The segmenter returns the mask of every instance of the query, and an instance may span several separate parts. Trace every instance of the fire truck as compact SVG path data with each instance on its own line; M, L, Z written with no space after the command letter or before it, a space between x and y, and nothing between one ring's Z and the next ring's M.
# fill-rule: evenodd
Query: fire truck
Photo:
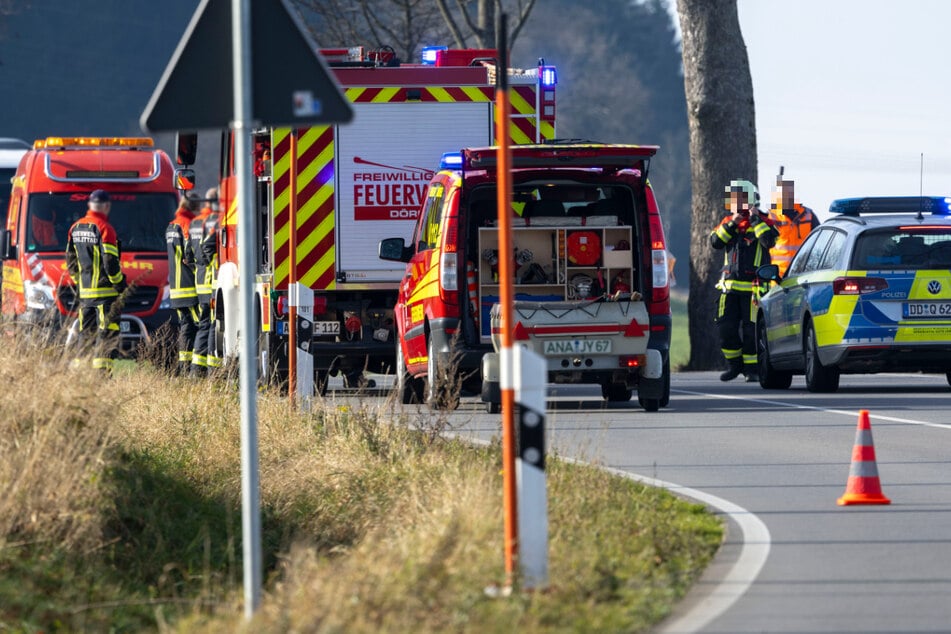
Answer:
M378 259L377 249L380 239L400 234L409 240L429 183L438 168L441 155L448 150L495 142L495 50L445 49L424 50L423 64L400 63L389 47L373 50L358 48L321 50L355 112L352 124L260 129L253 132L254 166L259 234L251 237L260 247L255 289L260 369L266 379L286 380L288 352L288 285L293 264L297 281L314 290L313 336L309 348L314 357L315 383L322 391L328 375L342 374L350 383L365 372L392 372L395 357L396 329L393 313L404 265ZM238 240L247 239L238 232L233 133L223 135L219 194L223 211L219 232L219 270L215 301L215 316L224 355L237 355L239 314ZM512 111L509 133L512 144L537 143L555 137L555 67L541 65L527 70L508 69ZM296 253L291 256L289 232L296 231ZM296 208L296 227L291 227L291 204Z
M55 329L75 321L76 307L76 288L65 267L65 252L70 226L86 213L88 196L96 189L108 190L112 201L110 217L121 246L121 265L131 289L125 297L120 324L121 349L128 353L171 317L167 279L167 259L164 232L177 207L178 194L174 184L172 163L165 152L155 147L151 137L49 137L37 140L22 157L13 178L6 224L0 235L0 255L3 261L2 314L6 321L29 326L38 325Z

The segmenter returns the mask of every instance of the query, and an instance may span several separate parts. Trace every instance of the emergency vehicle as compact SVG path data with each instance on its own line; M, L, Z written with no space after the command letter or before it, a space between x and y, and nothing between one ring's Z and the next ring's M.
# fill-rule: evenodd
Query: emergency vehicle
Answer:
M69 227L86 213L89 194L98 188L108 191L112 202L109 220L117 232L121 251L121 266L131 289L125 297L120 324L120 339L123 351L131 351L172 316L168 306L167 259L164 232L177 206L178 195L174 184L172 163L165 152L155 147L152 138L126 137L49 137L35 141L31 149L22 156L13 179L6 224L0 237L0 254L3 260L2 313L5 319L18 323L57 327L70 324L76 315L77 301L75 285L66 269L65 256Z
M545 357L549 383L598 383L606 401L628 402L636 389L639 404L649 412L668 405L670 385L669 353L671 322L666 244L657 202L646 175L657 146L555 143L512 147L512 230L514 285L513 340ZM501 407L500 372L499 260L507 255L499 253L496 147L466 148L431 179L424 208L410 243L397 236L380 242L379 257L407 263L397 302L396 386L402 403L425 400L436 407L452 406L455 400L443 384L458 376L478 379L482 399L491 413Z
M259 235L252 237L261 248L256 287L259 352L264 378L286 378L288 327L288 285L292 260L296 262L296 280L315 291L314 327L311 347L317 384L322 390L327 376L341 373L351 379L362 371L392 372L396 330L393 311L405 266L379 260L376 246L382 238L399 234L409 240L429 183L445 149L494 143L495 50L426 50L423 64L400 63L389 48L370 51L359 48L321 50L355 113L348 125L327 125L296 129L295 139L290 128L261 129L253 133ZM238 234L233 134L224 134L219 192L222 209L215 313L225 355L236 356L239 318ZM555 136L555 68L541 66L524 71L509 69L513 115L509 129L511 143L534 143ZM289 245L291 204L296 203L296 255L291 259ZM297 146L292 158L292 140Z

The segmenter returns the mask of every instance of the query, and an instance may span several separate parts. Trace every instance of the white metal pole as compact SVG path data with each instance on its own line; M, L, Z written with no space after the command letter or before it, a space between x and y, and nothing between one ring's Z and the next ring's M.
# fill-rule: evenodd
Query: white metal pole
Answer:
M251 13L251 0L232 0L232 22L234 103L235 167L237 186L239 256L239 291L241 318L239 329L241 436L243 571L246 619L251 619L260 605L262 572L257 425L257 373L256 326L254 316L254 285L257 257L254 203L254 184L251 178L250 158L252 118Z

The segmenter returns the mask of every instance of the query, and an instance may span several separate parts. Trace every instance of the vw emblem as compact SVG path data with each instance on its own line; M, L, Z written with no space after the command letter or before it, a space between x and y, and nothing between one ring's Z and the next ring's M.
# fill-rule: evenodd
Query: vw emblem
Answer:
M942 289L942 284L937 280L930 280L927 287L928 292L932 294L932 295L936 295L940 293Z

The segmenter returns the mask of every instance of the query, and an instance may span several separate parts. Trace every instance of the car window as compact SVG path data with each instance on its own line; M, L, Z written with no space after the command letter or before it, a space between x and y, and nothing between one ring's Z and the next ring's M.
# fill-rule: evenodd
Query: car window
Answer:
M835 269L837 265L841 261L841 257L847 243L847 237L845 233L841 231L834 230L830 232L832 236L818 265L818 270L826 270Z
M892 227L867 231L858 236L852 259L852 268L862 270L905 268L951 268L951 227L925 225L917 227Z
M444 186L440 183L431 186L424 204L419 233L417 240L417 252L433 249L438 246L443 197L445 190Z
M799 274L803 272L807 261L818 236L821 231L813 231L807 238L794 257L787 272L787 277Z
M820 231L809 253L804 266L804 272L810 272L819 270L819 265L825 250L832 237L834 232L830 230Z

